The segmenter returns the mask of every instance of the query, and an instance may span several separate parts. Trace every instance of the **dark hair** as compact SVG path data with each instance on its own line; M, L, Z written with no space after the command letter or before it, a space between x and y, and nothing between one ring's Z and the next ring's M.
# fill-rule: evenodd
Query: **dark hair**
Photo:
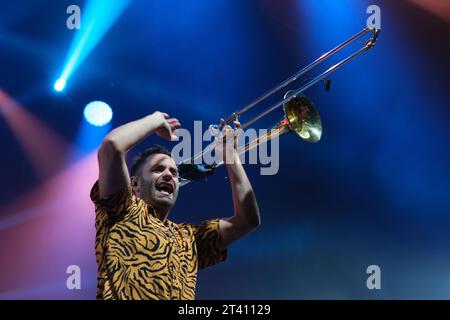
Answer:
M154 145L154 146L147 149L137 155L133 160L131 168L131 176L136 176L141 174L140 169L141 171L142 167L146 160L150 155L157 154L163 154L167 155L171 157L171 152L167 149L160 145Z

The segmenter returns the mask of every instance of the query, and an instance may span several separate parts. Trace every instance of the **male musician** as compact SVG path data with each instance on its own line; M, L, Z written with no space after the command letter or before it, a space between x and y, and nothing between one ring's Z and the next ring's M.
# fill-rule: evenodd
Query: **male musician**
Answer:
M169 118L167 113L155 112L145 117L126 124L111 131L104 140L98 152L99 170L99 178L91 190L91 198L95 204L96 218L96 255L98 270L97 299L195 299L196 271L226 260L228 246L254 229L260 224L259 210L253 190L238 156L235 145L227 139L220 148L231 148L231 153L226 153L225 161L233 195L234 215L228 218L207 220L198 225L187 223L175 223L169 220L168 216L176 201L179 190L178 173L177 166L169 151L159 146L147 150L137 157L131 169L131 178L128 172L124 154L153 133L170 141L178 139L172 132L181 126L177 118ZM229 126L225 126L221 136L227 136L233 129Z

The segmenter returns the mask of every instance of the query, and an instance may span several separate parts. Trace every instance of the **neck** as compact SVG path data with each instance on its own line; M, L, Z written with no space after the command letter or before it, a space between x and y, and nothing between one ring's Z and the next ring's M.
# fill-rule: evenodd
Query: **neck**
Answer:
M158 218L164 223L166 221L169 214L169 212L170 208L164 208L156 207L154 206L155 211Z
M165 206L152 204L152 201L145 197L144 199L141 194L140 198L148 205L152 207L158 219L162 221L163 223L166 222L171 206Z

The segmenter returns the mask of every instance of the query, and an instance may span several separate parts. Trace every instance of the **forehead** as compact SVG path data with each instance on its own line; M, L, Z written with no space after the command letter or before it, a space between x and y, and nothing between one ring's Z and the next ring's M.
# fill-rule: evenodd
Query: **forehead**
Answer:
M149 169L156 165L162 165L174 168L177 168L176 164L173 158L165 154L159 153L155 154L153 154L148 156L146 159L144 166L145 169Z

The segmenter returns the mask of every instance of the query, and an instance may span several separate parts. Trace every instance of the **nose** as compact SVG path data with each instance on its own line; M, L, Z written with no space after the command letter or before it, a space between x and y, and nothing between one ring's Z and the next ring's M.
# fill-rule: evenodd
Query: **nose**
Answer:
M173 177L172 173L169 168L167 168L163 171L162 176L162 177L165 181L169 181L174 178Z

